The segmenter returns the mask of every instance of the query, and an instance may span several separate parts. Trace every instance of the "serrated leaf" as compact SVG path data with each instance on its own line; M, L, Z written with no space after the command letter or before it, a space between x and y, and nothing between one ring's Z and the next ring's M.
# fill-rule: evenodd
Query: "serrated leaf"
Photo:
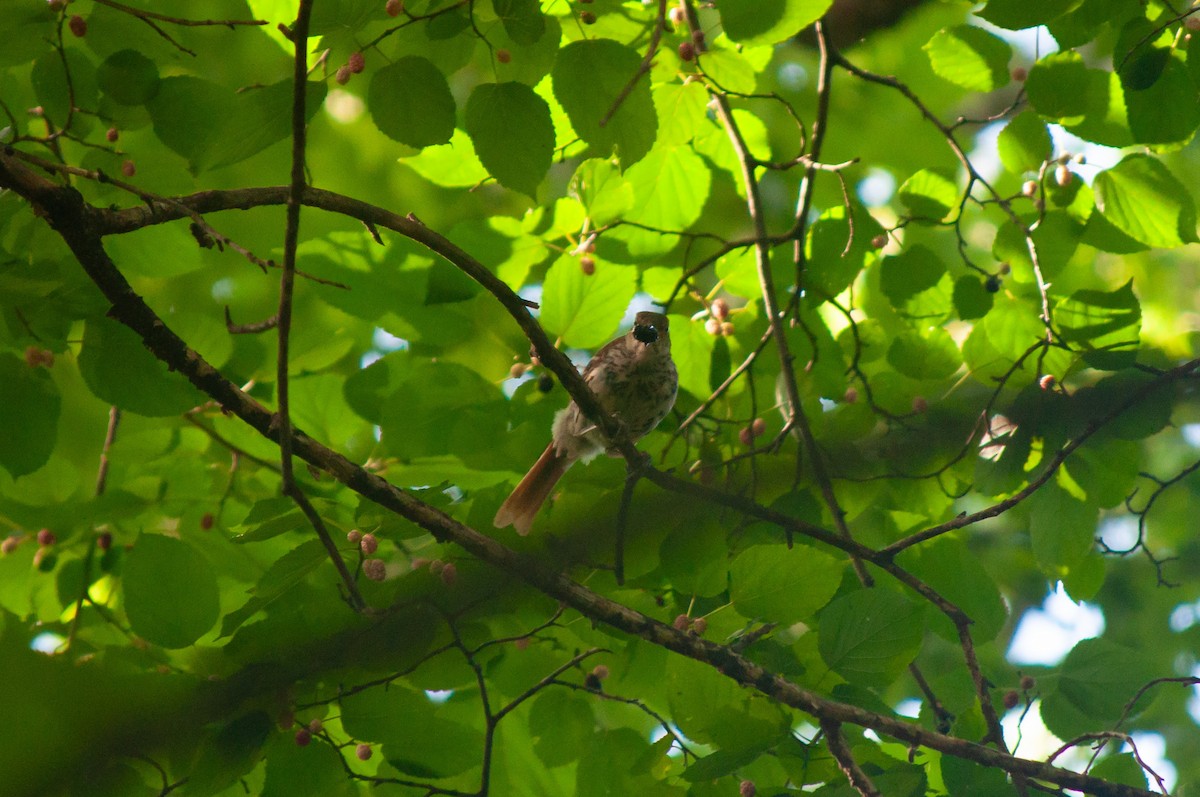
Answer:
M829 667L852 683L868 686L883 686L891 682L915 657L921 646L925 629L923 607L894 592L879 588L851 592L835 600L820 614L818 636L818 647L822 658Z
M1025 0L989 0L984 8L978 12L979 16L1000 27L1012 30L1020 30L1049 23L1078 5L1079 0L1042 0L1033 4Z
M445 144L450 141L455 128L456 105L445 76L431 61L418 56L405 56L377 71L372 77L368 91L367 104L376 125L388 138L416 148Z
M1079 290L1055 306L1055 320L1060 327L1062 339L1072 343L1085 351L1084 358L1092 367L1108 370L1119 370L1133 365L1138 350L1141 324L1141 308L1130 281L1113 292L1090 290Z
M1080 641L1060 664L1060 675L1049 694L1044 695L1041 710L1042 718L1050 730L1061 738L1073 738L1096 726L1109 727L1122 716L1127 704L1142 687L1158 674L1144 652L1119 645L1101 637ZM1127 719L1137 716L1151 701L1146 695Z
M598 262L592 275L584 274L577 256L565 253L550 267L543 285L541 322L548 332L561 337L567 346L588 349L594 349L611 340L636 290L637 272L635 267Z
M493 7L509 37L517 44L529 45L538 41L546 31L546 21L542 13L539 0L493 0Z
M468 100L465 112L465 127L471 138L480 161L502 185L535 198L537 187L550 168L554 147L554 131L549 108L544 100L523 83L509 82L498 84L482 84L476 87Z
M844 564L831 556L807 547L799 547L789 550L763 545L746 549L734 560L730 568L730 596L735 608L744 617L786 624L805 619L817 611L833 597L841 580Z
M1016 175L1020 175L1026 172L1038 172L1043 164L1052 156L1052 143L1048 127L1033 111L1024 111L1011 120L999 134L997 145L999 156L1006 169Z
M943 78L967 90L987 93L1009 83L1008 63L1012 55L1012 47L999 37L980 28L968 25L959 25L940 30L924 46L934 72Z
M888 350L887 357L889 363L900 373L914 379L936 379L948 377L957 371L962 363L962 357L952 337L941 327L931 327L924 332L906 331L895 338Z
M152 99L157 92L160 80L157 64L136 50L124 49L110 55L98 66L96 77L99 88L116 102L125 105L141 105Z
M614 114L602 124L630 79L639 69L641 56L637 51L611 39L593 39L573 42L560 50L552 74L554 95L565 110L576 133L603 157L615 152L623 166L627 167L644 158L654 144L658 124L648 80L640 80L622 101Z
M1197 242L1195 202L1187 189L1160 161L1148 155L1136 154L1128 156L1115 166L1098 174L1093 182L1097 207L1107 220L1127 235L1150 246L1171 247Z
M959 192L952 179L937 171L923 168L907 179L897 191L897 196L909 209L914 218L936 221L943 219L958 202Z
M606 226L625 215L633 206L634 200L634 188L612 161L603 159L587 159L580 163L570 184L571 192L585 208L588 217L596 227Z
M31 367L14 355L0 352L0 465L14 478L34 472L48 462L56 442L62 401L57 386L45 370Z
M686 229L697 220L709 195L712 173L701 157L688 147L657 147L638 163L626 170L625 177L633 190L633 205L624 216L626 220L656 229L671 230ZM675 245L675 237L651 231L628 227L614 231L614 237L627 243L631 256L648 257L665 253Z
M794 36L820 18L832 4L832 0L716 0L725 34L732 40L748 45L769 45L778 43Z
M84 328L83 344L79 356L80 371L90 390L102 400L128 411L151 417L175 415L202 403L203 397L182 375L171 371L143 346L136 334L117 322L102 318L88 320Z
M124 558L122 574L125 613L133 631L150 642L166 648L188 647L213 626L218 617L220 606L216 575L208 560L186 543L164 535L143 533Z

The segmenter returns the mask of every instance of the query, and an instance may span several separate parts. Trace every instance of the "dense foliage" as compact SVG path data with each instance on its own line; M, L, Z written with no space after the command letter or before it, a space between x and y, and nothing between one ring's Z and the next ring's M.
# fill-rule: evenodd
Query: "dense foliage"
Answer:
M1071 789L1097 794L1190 793L1200 781L1200 734L1193 719L1200 562L1194 531L1196 281L1186 254L1196 239L1194 136L1200 116L1200 15L1165 0L930 1L851 48L835 49L822 20L832 0L393 0L3 1L0 16L0 663L6 682L0 780L5 794L526 795L1002 795ZM681 390L674 413L633 452L618 423L599 414L572 366L624 329L634 309L667 311ZM542 449L569 392L625 453L572 469L527 538L491 526L497 507ZM1103 612L1103 630L1051 664L1018 665L1009 650L1018 622L1056 589Z

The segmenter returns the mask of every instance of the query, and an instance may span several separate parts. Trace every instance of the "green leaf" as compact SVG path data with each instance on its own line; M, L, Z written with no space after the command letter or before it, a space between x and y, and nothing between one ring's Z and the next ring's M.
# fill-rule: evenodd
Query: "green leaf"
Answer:
M509 82L498 84L481 84L474 89L465 109L465 127L471 138L480 161L502 185L535 198L537 187L550 168L554 147L554 132L548 104L524 83Z
M493 7L509 37L517 44L529 45L538 41L546 31L546 21L542 14L539 0L493 0Z
M1136 90L1126 86L1125 96L1129 128L1138 143L1161 145L1188 142L1200 125L1200 92L1179 55L1164 52L1164 65L1161 73L1152 84L1141 90Z
M456 105L445 76L431 61L418 56L405 56L375 72L369 85L367 101L373 120L380 131L393 140L416 148L445 144L450 141L455 128Z
M594 226L607 226L623 216L634 206L634 189L630 182L621 174L619 169L611 160L599 159L587 159L580 163L570 184L571 192L584 207Z
M0 352L0 465L15 478L34 472L47 463L56 443L62 402L58 388L47 372L40 368L31 367L14 355Z
M709 195L712 173L701 158L690 147L655 147L645 158L626 170L625 176L633 190L633 205L625 215L626 220L657 229L671 230L686 229L697 220ZM659 255L669 251L674 244L674 237L630 227L616 230L613 237L626 242L631 255L638 257Z
M528 716L530 734L534 740L533 751L546 767L557 767L577 760L589 746L596 734L596 719L589 703L585 699L563 689L549 689L543 691L532 702Z
M449 143L441 145L427 146L414 156L401 158L400 162L409 167L431 182L441 186L462 188L477 185L486 179L488 172L478 158L473 145L467 133L461 130L455 129Z
M736 610L744 617L786 624L805 619L823 607L833 596L841 582L843 563L827 554L805 547L782 550L777 546L760 545L752 547L741 553L733 562L730 569L730 596Z
M1027 110L1013 118L1000 133L997 144L999 156L1006 169L1016 175L1039 171L1043 163L1049 160L1052 154L1052 143L1048 128L1036 113Z
M1077 345L1085 351L1084 358L1092 367L1113 371L1132 366L1136 360L1141 326L1141 310L1130 279L1124 286L1112 292L1089 290L1078 291L1056 305L1054 313L1063 340Z
M112 54L100 64L97 70L97 82L101 90L116 102L125 105L141 105L152 99L157 92L159 83L159 74L157 66L154 62L135 50L125 49Z
M1183 184L1157 159L1142 153L1128 156L1115 166L1096 175L1093 186L1095 191L1097 208L1113 226L1133 238L1151 246L1168 248L1199 241L1196 234L1196 212L1193 198Z
M852 201L850 206L853 222L853 237L845 207L839 204L827 209L810 226L806 245L808 265L804 279L804 288L814 293L816 299L822 301L837 296L850 286L868 261L877 257L871 242L872 238L882 232L882 227L862 205ZM773 271L783 262L788 278L786 283L779 280L777 271L777 287L792 282L793 270L790 253L775 248L772 260ZM761 290L755 286L747 296L758 296ZM747 251L746 260L753 264L752 252ZM753 275L757 287L756 272L747 272Z
M629 80L640 68L641 56L637 51L611 39L593 39L573 42L560 50L552 74L554 95L565 110L576 133L603 157L615 152L624 167L628 167L645 157L654 143L658 124L648 80L640 80L623 100L615 113L602 125Z
M979 13L980 17L1000 27L1012 30L1019 30L1049 23L1069 11L1078 4L1079 0L1042 0L1033 4L1025 0L988 0L987 4Z
M895 337L887 353L888 362L900 373L914 379L938 379L950 376L956 372L962 364L962 357L952 337L942 327L930 327L923 333L915 331L907 331Z
M84 328L82 348L79 355L79 369L89 389L100 399L128 411L151 417L176 415L203 402L203 396L180 374L173 372L145 348L136 334L117 322L102 318L89 319Z
M971 91L989 92L1009 83L1008 63L1012 56L1011 46L997 36L974 26L959 25L938 31L924 46L934 72L954 84Z
M1008 609L998 587L978 557L968 547L964 541L955 536L945 535L906 549L898 558L899 563L965 612L973 620L972 635L980 643L994 639L1003 628L1008 616ZM932 618L932 626L946 638L957 644L958 638L957 631L947 618L937 615Z
M880 287L894 308L903 309L913 297L936 286L946 272L945 264L931 250L919 243L909 247L897 255L885 257L880 264Z
M994 293L987 290L983 280L973 275L963 275L955 281L953 291L953 301L955 309L961 319L970 320L983 317L991 310L994 300Z
M1089 727L1111 727L1123 714L1127 704L1142 686L1159 674L1149 660L1146 651L1135 650L1102 638L1082 640L1070 652L1060 666L1060 674L1050 693L1044 695L1041 710L1042 717L1050 731L1062 738L1071 738L1087 732ZM1143 697L1136 708L1126 719L1133 719L1150 703L1148 697Z
M1030 507L1029 529L1033 554L1040 568L1051 578L1061 578L1080 562L1092 550L1097 524L1098 511L1095 506L1075 498L1055 483L1047 483L1028 500Z
M584 274L577 257L565 253L550 267L543 285L541 322L548 332L561 337L567 346L588 349L594 349L611 340L636 290L637 271L634 267L598 262L593 275Z
M75 47L65 46L62 55L52 51L40 56L34 63L30 79L37 101L43 110L44 115L56 125L66 125L72 102L75 108L94 108L97 102L98 96L95 67L86 55ZM70 82L67 77L68 68L70 73Z
M946 217L959 202L959 191L951 178L937 171L923 168L908 178L897 191L897 196L909 209L914 218L932 221L938 221Z
M878 587L874 589L854 591L833 601L819 616L818 647L822 658L829 667L852 683L880 687L888 684L904 670L920 650L925 630L923 607L894 592Z
M1078 53L1069 51L1049 55L1041 59L1030 69L1025 86L1030 103L1037 112L1048 119L1060 121L1064 124L1077 124L1088 111L1090 95L1096 90L1093 76Z
M212 627L219 615L220 607L216 575L208 560L189 545L177 539L159 534L142 533L124 559L122 574L125 613L134 632L154 644L167 648L180 648L189 646Z
M716 0L725 34L731 39L746 45L766 45L778 43L794 36L820 18L832 4L832 0Z
M230 635L247 620L259 611L264 609L298 583L328 557L321 540L313 539L298 546L272 563L252 591L252 597L240 608L226 614L222 622L220 636L225 637Z

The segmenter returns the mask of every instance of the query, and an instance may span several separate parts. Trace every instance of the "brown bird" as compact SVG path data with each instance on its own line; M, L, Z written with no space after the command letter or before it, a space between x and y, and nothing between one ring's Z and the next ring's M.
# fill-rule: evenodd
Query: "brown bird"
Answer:
M589 360L582 377L595 394L604 410L618 418L634 442L653 430L669 412L675 401L678 383L677 371L671 356L667 316L658 313L640 311L630 332L606 344ZM618 455L595 424L588 420L573 402L555 415L552 430L552 441L497 512L494 522L498 529L512 524L520 535L528 534L538 511L564 473L577 461L587 462L606 450L613 456Z

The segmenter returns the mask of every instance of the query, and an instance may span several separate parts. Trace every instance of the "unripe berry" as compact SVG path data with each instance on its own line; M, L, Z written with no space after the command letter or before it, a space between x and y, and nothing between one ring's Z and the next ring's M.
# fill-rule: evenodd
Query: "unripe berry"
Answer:
M446 563L440 573L441 581L447 586L454 586L457 580L457 567L452 563Z
M378 540L373 534L368 533L361 536L360 547L363 554L367 556L370 556L374 554L378 548Z
M580 258L580 267L584 275L589 276L593 275L595 272L595 262L592 257L585 255Z
M673 626L676 630L685 631L691 626L691 618L686 614L680 614L673 620Z
M1011 265L1007 262L1002 262L997 265L997 274L1003 276L1009 274L1011 271Z
M1073 173L1067 168L1065 164L1059 164L1055 170L1055 180L1060 187L1064 187L1069 186L1073 178Z
M912 399L912 409L914 413L923 413L927 411L928 407L927 400L921 396L917 396Z
M363 536L362 532L357 529L351 529L347 534L347 540L352 544L359 544Z
M1032 197L1037 194L1038 183L1034 180L1028 180L1023 183L1021 193L1027 197Z
M1028 72L1026 68L1018 66L1013 68L1010 73L1013 81L1018 82L1024 82L1028 76Z
M136 164L131 160L125 160L120 167L122 174L126 177L131 177L135 175L136 171Z
M729 312L729 308L727 302L721 298L716 298L711 304L709 309L711 317L719 321L724 321L728 318Z
M294 739L296 746L305 747L312 741L312 736L310 732L307 728L296 730Z
M743 780L739 785L739 797L756 797L757 792L755 783L750 780Z
M721 333L722 322L718 319L714 317L709 317L705 323L705 329L707 333L713 336L719 336Z
M372 581L381 582L386 579L386 565L381 559L368 559L364 561L362 566L364 575Z
M56 535L50 530L46 528L42 528L37 533L37 540L39 545L44 546L49 546L54 545L57 541Z
M22 540L22 537L18 535L10 535L0 542L0 553L6 554L13 553L20 544Z
M503 64L506 64L510 62L512 57L509 50L501 48L496 51L496 57L499 62Z
M1046 390L1052 389L1056 382L1055 377L1051 374L1045 374L1039 378L1038 384L1041 389Z
M87 32L87 22L79 15L72 15L68 22L68 26L72 34L77 37L84 37Z
M735 331L735 326L732 322L726 321L721 323L721 336L732 336Z
M610 673L609 668L605 665L601 664L594 667L591 674L597 678L603 680L609 677Z
M349 65L344 64L337 69L335 75L335 81L340 85L345 85L349 80L353 74L349 66Z
M1002 702L1006 709L1013 709L1018 705L1020 698L1016 690L1009 690L1004 694Z
M509 376L511 378L518 378L524 375L531 367L525 363L514 363L510 369Z
M355 754L358 759L362 761L367 761L372 757L373 751L370 745L365 743L359 743L355 749Z
M365 59L363 54L360 50L352 53L348 58L347 66L349 67L350 71L356 74L361 73L365 67Z
M882 249L888 244L888 236L884 233L880 233L872 238L870 243L873 249Z
M308 724L308 730L314 734L321 732L324 726L322 720L318 718L313 718Z
M119 130L115 127L110 127L106 132L106 137L107 141L112 142L116 142L119 137Z
M707 620L702 617L695 619L692 623L692 631L698 635L703 635L707 629Z
M388 15L392 17L398 16L404 12L404 4L403 0L387 0L385 6L385 10Z
M857 389L853 387L849 387L845 392L843 399L845 403L850 404L856 403L859 397Z
M205 531L211 530L214 524L214 517L212 513L208 512L201 516L200 524L200 528Z
M682 41L678 47L678 53L680 58L685 62L690 62L694 60L695 56L695 49L693 43L690 41Z
M1032 676L1026 675L1021 677L1020 682L1020 688L1025 691L1029 691L1035 688L1036 684L1036 680Z
M755 418L751 425L751 429L753 436L757 437L762 435L765 431L766 424L764 418L758 417L760 418Z

